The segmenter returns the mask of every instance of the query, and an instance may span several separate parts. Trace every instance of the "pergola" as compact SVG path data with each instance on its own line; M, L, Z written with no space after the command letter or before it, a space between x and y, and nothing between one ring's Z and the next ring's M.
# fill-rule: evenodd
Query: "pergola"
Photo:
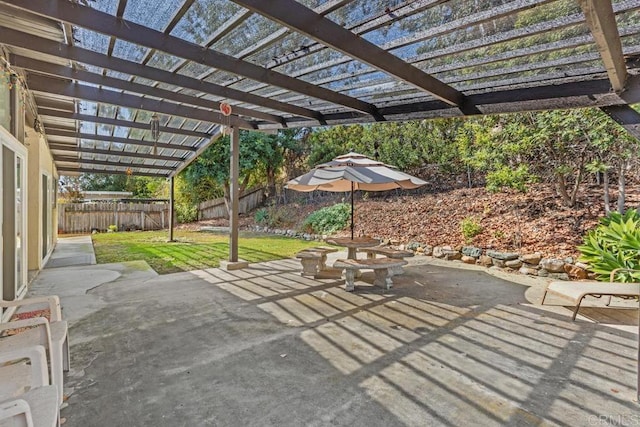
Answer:
M11 68L20 70L32 95L31 101L33 126L43 130L60 174L94 173L147 175L172 178L221 135L225 126L233 130L232 163L237 160L238 129L268 130L280 128L473 115L560 108L599 107L638 136L640 117L628 104L640 101L640 1L584 0L447 1L431 0L279 0L275 1L225 0L73 0L0 0L0 40ZM221 102L232 106L231 116L220 114ZM160 134L150 131L150 122L156 116ZM237 201L237 185L233 185L232 200Z
M598 107L640 138L640 115L628 105L640 101L640 0L299 0L0 0L0 55L9 58L4 66L21 74L30 92L28 121L45 134L58 171L63 174L91 173L147 175L170 178L173 194L173 178L229 127L232 135L231 262L237 261L238 188L238 129L269 130L281 128L491 114L533 110ZM159 137L149 129L153 115L158 119ZM232 106L230 117L219 113L222 102Z

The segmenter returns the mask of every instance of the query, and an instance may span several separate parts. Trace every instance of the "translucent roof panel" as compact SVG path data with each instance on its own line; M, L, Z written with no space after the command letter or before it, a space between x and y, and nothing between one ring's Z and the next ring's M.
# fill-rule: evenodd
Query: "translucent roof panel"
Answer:
M202 75L206 73L211 73L214 69L208 66L196 63L196 62L189 61L183 66L178 70L178 74L185 75L189 77L198 78Z
M81 27L74 27L73 34L74 32L74 37L77 41L77 46L86 49L103 54L107 53L109 45L110 37Z
M187 41L202 45L208 42L218 29L222 26L239 11L243 9L234 3L226 0L196 0L171 32L171 35L178 37ZM178 1L173 3L179 4Z
M151 67L158 68L164 70L173 70L173 68L185 61L184 60L176 56L171 55L156 51L153 54L147 63Z
M146 56L149 51L149 49L136 44L133 44L119 39L115 41L113 52L112 55L119 58L134 62L141 62L144 57Z
M245 49L267 37L282 28L280 25L258 14L253 14L220 40L213 44L212 48L220 52L233 56Z
M180 8L183 2L171 0L137 0L127 2L123 17L126 20L152 28L159 31L163 31Z

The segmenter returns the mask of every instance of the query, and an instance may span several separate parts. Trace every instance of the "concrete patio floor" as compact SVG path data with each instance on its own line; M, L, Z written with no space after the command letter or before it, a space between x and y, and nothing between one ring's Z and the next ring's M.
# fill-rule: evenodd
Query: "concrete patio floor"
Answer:
M637 304L621 309L598 308L599 301L588 303L575 323L571 321L571 311L550 297L546 306L538 305L545 281L516 276L419 257L413 259L405 275L394 278L395 288L386 292L369 284L373 277L365 273L354 294L345 292L341 280L315 280L301 277L297 259L253 264L247 269L230 272L212 269L158 276L143 262L97 265L86 262L86 251L81 263L43 270L32 284L31 294L60 294L65 317L70 320L72 368L66 378L67 405L62 412L66 426L373 426L610 425L614 422L638 422L639 407L636 398Z

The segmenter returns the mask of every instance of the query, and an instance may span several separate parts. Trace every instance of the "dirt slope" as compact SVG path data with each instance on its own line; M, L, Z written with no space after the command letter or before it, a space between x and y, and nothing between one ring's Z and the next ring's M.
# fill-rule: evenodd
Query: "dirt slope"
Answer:
M541 252L545 256L563 257L577 255L576 246L581 244L584 233L596 225L599 217L603 215L602 191L598 186L585 187L579 195L577 205L571 208L563 206L553 189L543 186L535 186L526 194L515 192L492 194L481 188L455 190L444 193L378 197L372 193L356 199L356 234L390 239L399 243L418 242L433 245L448 244L454 246L469 244L487 249L516 250L523 252ZM294 228L311 212L325 205L339 202L340 195L318 203L293 203L285 208L293 222L282 227ZM468 242L461 233L461 220L471 218L482 227L482 232ZM627 188L627 208L636 207L640 201L639 186ZM247 227L253 224L253 215L246 215L241 217L241 226ZM226 225L226 220L206 221L206 224ZM613 202L618 194L612 194ZM347 230L340 234L349 234ZM189 228L199 225L191 224Z

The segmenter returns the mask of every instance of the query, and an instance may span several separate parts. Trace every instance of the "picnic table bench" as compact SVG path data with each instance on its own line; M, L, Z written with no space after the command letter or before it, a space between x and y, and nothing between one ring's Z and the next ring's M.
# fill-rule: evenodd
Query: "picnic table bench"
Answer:
M333 268L345 270L345 291L353 291L355 287L354 282L356 272L362 269L370 269L374 270L375 277L374 282L374 286L379 286L386 290L392 288L392 282L391 278L393 274L390 270L407 264L407 261L388 258L378 258L374 259L339 259L334 262Z
M326 261L328 253L337 252L339 249L328 247L313 247L315 248L310 248L300 251L296 254L296 258L300 259L303 270L301 274L303 276L315 277L321 272L327 270Z
M375 247L359 249L360 252L366 253L368 259L376 259L377 255L387 256L387 258L403 260L408 257L413 257L414 253L411 251L394 249L390 247L382 247L378 246L380 247ZM392 275L399 275L404 273L404 268L402 266L392 268Z

